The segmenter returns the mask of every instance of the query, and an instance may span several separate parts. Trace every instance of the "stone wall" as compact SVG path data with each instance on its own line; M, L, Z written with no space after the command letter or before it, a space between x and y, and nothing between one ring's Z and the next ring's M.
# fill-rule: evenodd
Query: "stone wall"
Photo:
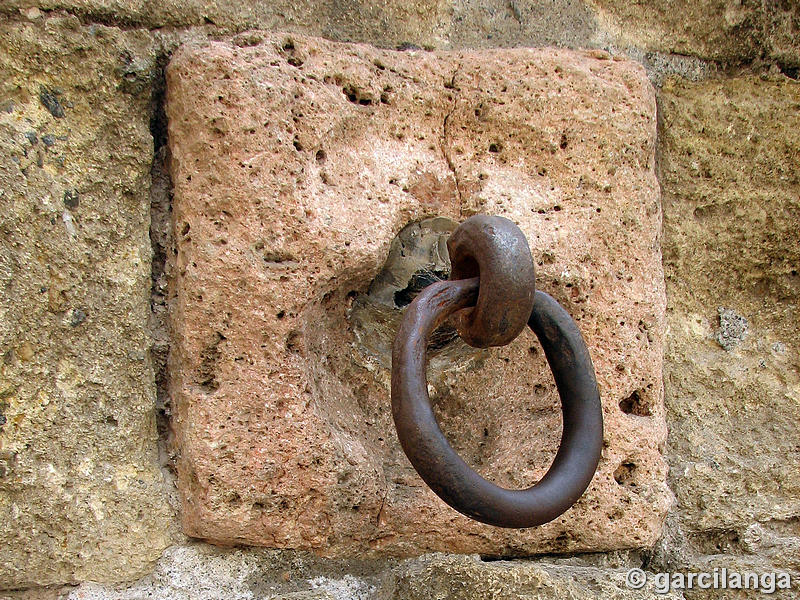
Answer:
M794 574L794 594L800 589L800 5L792 0L622 3L604 0L404 2L162 2L144 0L7 0L0 6L0 598L657 598L652 574L665 571L779 570ZM516 158L539 152L533 137L509 142L504 156L480 157L454 132L440 170L405 183L418 198L389 220L366 269L335 272L346 303L349 282L361 293L377 273L393 236L408 222L428 214L413 207L420 201L435 202L443 215L459 219L471 210L518 210L469 185L469 164L485 160L491 182L512 164L533 179L554 180L575 202L547 215L557 226L579 227L580 191L587 199L613 197L619 185L618 218L637 228L648 218L664 220L653 228L653 251L664 257L639 275L666 290L666 311L639 334L663 342L663 363L639 367L651 377L663 367L663 405L659 390L648 405L669 429L665 444L655 444L657 460L669 464L666 493L653 496L653 533L635 540L636 523L622 518L623 545L605 539L559 546L451 544L440 522L435 546L414 545L446 552L407 558L345 552L341 558L323 559L300 550L224 549L186 536L215 537L202 527L187 527L186 483L175 471L192 446L185 445L187 405L175 401L176 366L194 360L182 341L208 324L184 318L187 304L175 296L187 255L184 224L192 205L174 204L169 170L187 177L190 147L181 168L169 162L168 133L187 108L165 108L165 67L178 48L206 48L211 39L225 48L275 47L273 31L312 35L399 51L358 49L371 59L430 66L416 77L417 95L446 58L431 51L556 46L589 49L559 67L575 78L582 68L605 82L596 105L585 114L606 115L608 94L647 88L658 103L655 145L628 127L618 140L650 144L658 186L652 211L631 191L631 175L621 157L569 187L557 155L552 164L523 165ZM477 462L507 455L501 436L507 417L487 411L498 441L485 449L472 431L445 410L442 416ZM439 112L470 128L445 93L431 97L412 127L440 126ZM664 472L636 472L606 456L608 483L664 482ZM285 356L325 349L325 328L308 338L292 337ZM347 165L336 167L336 153L310 154L315 178L326 160L332 181ZM650 573L650 582L640 591L625 586L626 571L637 566ZM597 364L613 345L584 330ZM545 273L557 268L569 248L539 256ZM673 591L671 598L725 597L715 590ZM539 459L547 459L548 434L531 428ZM234 346L199 348L197 359L225 356ZM288 309L276 327L291 337L297 315ZM380 364L361 403L380 395ZM533 194L529 204L548 212L549 191ZM591 69L637 73L618 82ZM591 152L590 131L579 132L578 151ZM615 134L615 121L597 121L605 139ZM453 76L441 90L471 89ZM621 400L608 392L607 419ZM337 376L358 370L348 365L330 367ZM545 395L540 401L542 415L555 408ZM490 114L483 135L496 135ZM731 593L729 597L760 597L761 592ZM346 112L353 103L344 96L337 110ZM483 556L447 554L447 551L485 552ZM655 107L643 108L646 119L655 119ZM473 391L482 384L450 382ZM216 437L217 460L226 460ZM200 176L215 174L210 161ZM590 294L587 323L594 323Z

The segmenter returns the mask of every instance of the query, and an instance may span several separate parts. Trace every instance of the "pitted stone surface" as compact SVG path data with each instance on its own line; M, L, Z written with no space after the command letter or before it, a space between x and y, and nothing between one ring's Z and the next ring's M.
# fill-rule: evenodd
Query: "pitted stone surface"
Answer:
M85 583L60 595L42 596L14 595L0 600L125 600L167 599L172 600L217 600L221 598L248 600L426 600L434 599L469 600L553 600L567 598L574 600L676 600L684 598L680 591L666 593L654 585L654 573L647 573L648 581L641 589L633 589L625 584L626 563L620 566L606 555L591 555L588 562L578 557L570 558L571 565L558 560L483 561L479 557L435 554L399 561L370 561L321 559L304 552L256 549L220 549L198 544L190 546L176 546L166 552L151 575L125 586L113 586Z
M655 98L642 69L633 63L554 49L459 53L391 52L297 36L267 35L263 43L249 48L221 42L183 47L174 57L167 72L177 254L173 280L171 381L183 527L188 534L216 542L311 549L331 555L412 555L433 550L509 555L648 546L655 541L670 500L661 450L666 437L661 376L664 287L659 241L660 219L659 190L654 174ZM512 218L528 236L538 268L538 287L556 297L577 320L595 362L606 422L604 455L592 485L577 505L551 524L528 530L497 529L471 521L444 505L419 479L400 449L391 421L387 366L365 354L352 332L351 307L381 270L395 235L407 224L437 215L459 221L478 211ZM512 344L442 370L432 396L443 430L469 463L502 486L529 487L544 474L558 447L561 413L551 376L534 337L528 331Z
M618 47L639 48L647 52L655 51L679 57L692 56L717 61L723 64L733 64L763 59L777 62L783 69L796 70L800 64L800 5L796 2L773 2L767 3L715 0L688 1L654 0L648 2L646 7L622 0L587 0L598 22L598 31Z
M669 294L669 332L665 380L671 429L668 451L672 467L671 480L681 507L680 526L687 535L740 540L751 525L775 529L778 537L800 541L800 356L798 299L800 295L798 230L800 226L800 178L797 167L800 150L800 84L787 78L772 83L752 76L695 84L672 80L664 87L661 106L665 133L660 140L665 222L664 260ZM796 553L776 552L778 560L797 570Z
M164 496L164 479L158 467L154 411L155 393L147 327L150 294L149 187L153 144L148 119L155 54L149 35L100 26L84 26L74 17L40 19L37 23L0 23L0 347L0 589L76 582L88 579L113 582L137 577L147 571L170 541L173 515Z

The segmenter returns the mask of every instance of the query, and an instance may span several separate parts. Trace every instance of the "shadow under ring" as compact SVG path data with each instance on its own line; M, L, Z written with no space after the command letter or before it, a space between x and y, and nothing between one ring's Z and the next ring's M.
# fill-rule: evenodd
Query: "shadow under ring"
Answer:
M562 404L563 426L560 446L551 466L542 479L532 487L520 490L509 490L489 482L469 467L450 445L439 427L431 407L427 386L427 347L429 336L448 316L461 309L474 305L478 295L479 281L478 277L470 279L443 281L425 287L407 308L393 345L391 390L392 412L401 446L417 472L436 494L454 509L480 522L502 527L523 528L542 524L554 519L571 507L588 487L599 463L603 440L602 410L594 371L586 345L575 323L567 312L550 296L540 291L536 291L533 311L528 323L540 342L554 377Z

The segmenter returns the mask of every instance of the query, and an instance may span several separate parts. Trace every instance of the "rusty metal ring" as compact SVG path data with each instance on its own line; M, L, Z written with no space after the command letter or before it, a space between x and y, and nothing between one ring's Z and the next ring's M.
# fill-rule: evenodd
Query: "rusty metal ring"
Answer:
M498 216L476 215L462 222L448 240L447 244L451 262L451 281L480 276L482 281L475 307L456 315L454 322L456 329L464 341L473 347L484 348L509 344L524 329L533 308L535 289L535 270L528 242L523 232L511 220Z
M451 447L438 425L430 405L426 376L428 339L433 330L454 312L474 304L478 297L479 278L472 279L438 282L425 288L407 308L393 347L391 392L393 417L402 447L415 469L436 494L454 509L476 520L495 526L521 528L543 524L557 517L573 505L589 485L600 459L603 435L602 411L594 371L588 351L577 326L566 311L550 295L536 291L534 306L528 324L540 341L553 374L562 404L563 428L560 447L549 470L535 486L522 490L509 490L491 483L472 470Z

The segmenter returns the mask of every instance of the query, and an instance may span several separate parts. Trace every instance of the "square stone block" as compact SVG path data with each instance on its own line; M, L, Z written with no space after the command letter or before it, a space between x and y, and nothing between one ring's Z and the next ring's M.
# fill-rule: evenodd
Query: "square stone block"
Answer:
M170 382L183 526L187 534L217 543L312 549L325 555L412 555L432 551L510 555L604 550L648 546L656 540L671 499L662 452L666 435L661 378L665 297L660 245L661 212L654 163L657 105L642 67L591 53L551 49L527 49L474 52L395 52L298 36L269 35L255 47L218 42L183 47L168 66L168 108L176 245L172 281ZM538 269L537 286L555 297L575 317L592 354L602 398L606 429L603 457L591 486L574 507L550 524L526 530L501 529L474 522L448 507L425 486L400 449L392 423L389 394L390 346L401 309L425 281L447 273L441 245L455 222L477 213L499 214L515 221L528 237ZM507 347L485 351L470 349L445 328L433 346L429 374L432 401L444 432L469 464L501 486L530 487L546 472L559 444L561 421L558 396L541 349L529 330Z

